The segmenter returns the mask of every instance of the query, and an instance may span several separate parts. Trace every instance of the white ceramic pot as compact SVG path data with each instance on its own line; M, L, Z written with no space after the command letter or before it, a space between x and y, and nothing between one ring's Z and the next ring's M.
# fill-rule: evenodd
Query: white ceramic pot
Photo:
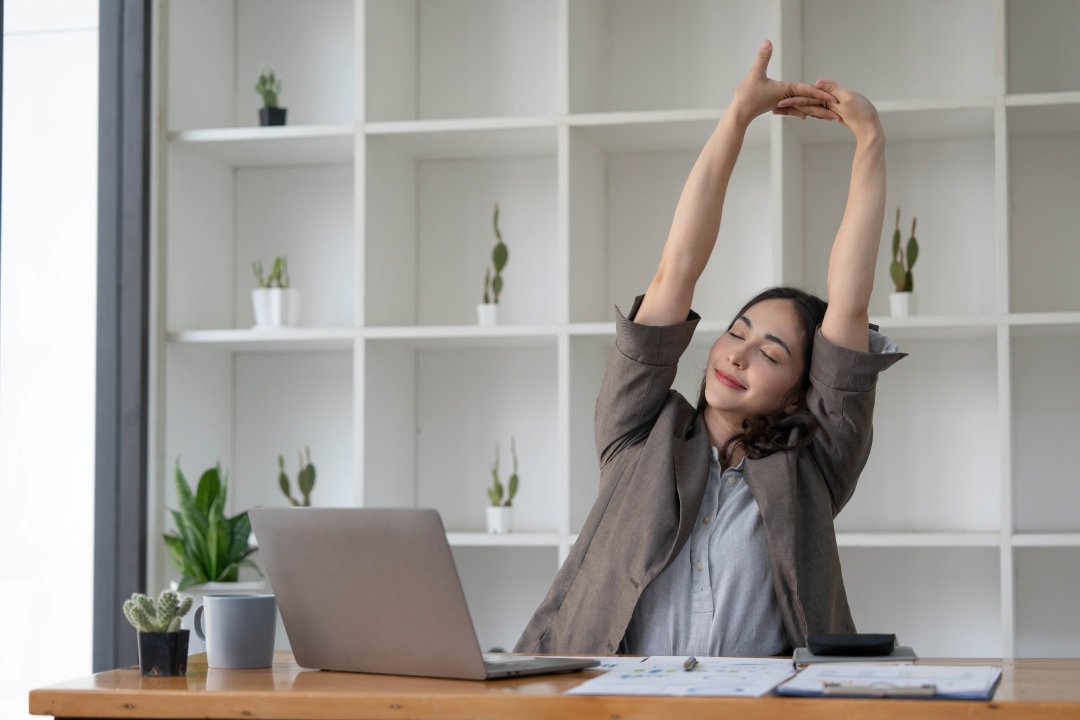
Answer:
M217 594L258 594L270 592L268 583L263 579L258 580L231 582L217 582L205 583L191 586L179 592L181 596L189 596L193 598L193 607L182 619L180 628L191 630L189 644L189 655L206 652L205 642L199 639L194 630L194 617L195 609L199 606L206 595ZM171 589L176 590L178 583L174 580L171 584Z
M479 326L484 327L496 326L498 323L498 305L494 303L481 303L477 305L477 314Z
M916 295L912 292L892 292L890 295L890 303L891 313L893 317L905 317L915 315L917 311Z
M511 532L512 514L513 508L508 506L489 506L486 508L487 518L487 524L488 532L492 534L507 534Z
M265 328L294 326L298 324L301 296L298 290L290 288L286 289L276 288L258 288L252 290L252 302L254 318L254 324L256 328Z

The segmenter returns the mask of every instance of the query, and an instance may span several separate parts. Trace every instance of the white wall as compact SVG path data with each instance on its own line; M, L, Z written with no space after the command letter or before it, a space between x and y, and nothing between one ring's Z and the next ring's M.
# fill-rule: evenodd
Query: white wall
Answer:
M96 247L98 60L98 0L7 0L4 4L3 151L2 224L0 228L0 487L0 545L5 559L0 579L0 616L3 620L3 650L0 654L0 718L28 717L28 690L91 673L92 649Z

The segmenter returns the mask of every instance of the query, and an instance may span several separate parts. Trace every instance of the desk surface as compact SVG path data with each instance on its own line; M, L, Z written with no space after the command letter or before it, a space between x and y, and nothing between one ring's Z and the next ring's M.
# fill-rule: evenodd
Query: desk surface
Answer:
M637 718L716 718L728 710L746 718L834 718L845 715L906 718L917 712L919 718L1080 716L1080 659L1054 660L1026 659L923 660L925 664L1000 665L1004 674L992 702L937 700L806 699L769 696L760 699L564 696L565 691L596 675L595 671L484 682L430 679L315 671L299 668L290 653L278 652L271 670L220 670L207 668L205 655L191 656L186 677L160 678L142 677L137 668L114 670L30 692L30 713L65 718L284 718L332 720L350 718L510 718L557 717L618 719Z

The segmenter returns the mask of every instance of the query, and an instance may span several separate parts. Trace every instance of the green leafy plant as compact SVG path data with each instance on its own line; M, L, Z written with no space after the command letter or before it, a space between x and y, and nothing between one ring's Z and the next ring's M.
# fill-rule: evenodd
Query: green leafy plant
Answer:
M292 496L289 478L285 471L283 456L278 455L279 473L279 487L292 506L302 506L307 507L311 506L310 497L316 478L315 466L311 463L310 449L306 446L303 454L298 452L299 464L297 479L297 486L303 500L299 501Z
M913 282L912 269L918 257L919 247L915 235L917 217L912 219L911 235L906 244L906 250L901 248L900 213L899 207L896 214L896 227L893 235L892 248L892 260L890 266L890 274L897 292L913 292Z
M274 108L278 107L278 96L281 90L281 82L275 75L272 69L267 68L263 68L260 73L255 89L257 93L262 99L265 107L270 107Z
M136 592L123 605L123 613L134 628L141 632L165 632L174 633L180 630L182 617L192 608L193 599L186 596L182 601L176 591L166 590L161 592L156 602L149 596Z
M518 459L516 453L515 440L512 435L511 442L511 448L513 468L505 489L499 478L499 446L496 442L495 458L491 467L492 479L492 485L487 488L488 497L493 507L503 506L508 507L512 506L512 500L516 495L519 487L518 466Z
M290 280L287 265L287 258L284 256L277 256L274 260L270 273L265 278L263 274L263 266L261 260L257 260L252 263L253 272L260 288L278 288L287 289L290 284Z
M237 582L240 567L250 567L263 574L251 560L245 559L257 549L248 543L252 527L246 511L227 519L224 513L226 497L226 481L217 465L203 472L194 493L184 477L177 460L175 472L175 483L181 509L171 511L176 529L176 535L167 534L163 536L169 552L170 560L181 574L178 590L183 590L192 585L209 582Z
M499 214L499 206L496 202L493 217L493 227L497 242L492 251L492 266L486 267L483 297L483 303L498 303L503 287L503 281L501 273L508 260L508 250L503 240L498 226ZM494 273L491 272L494 267Z

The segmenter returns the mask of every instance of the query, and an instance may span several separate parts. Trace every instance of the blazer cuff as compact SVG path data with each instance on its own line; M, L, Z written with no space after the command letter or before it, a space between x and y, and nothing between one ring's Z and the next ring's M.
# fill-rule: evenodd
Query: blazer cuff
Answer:
M815 380L824 386L838 390L852 392L863 392L873 389L876 385L878 375L908 354L896 351L896 345L890 339L871 330L871 352L863 352L836 345L824 338L819 325L816 330L811 363L811 372Z
M632 322L645 296L640 294L635 300L628 317L623 315L619 308L615 306L616 318L616 346L623 355L639 363L654 366L668 366L675 365L691 341L700 317L697 313L691 310L686 321L666 326L648 326Z

